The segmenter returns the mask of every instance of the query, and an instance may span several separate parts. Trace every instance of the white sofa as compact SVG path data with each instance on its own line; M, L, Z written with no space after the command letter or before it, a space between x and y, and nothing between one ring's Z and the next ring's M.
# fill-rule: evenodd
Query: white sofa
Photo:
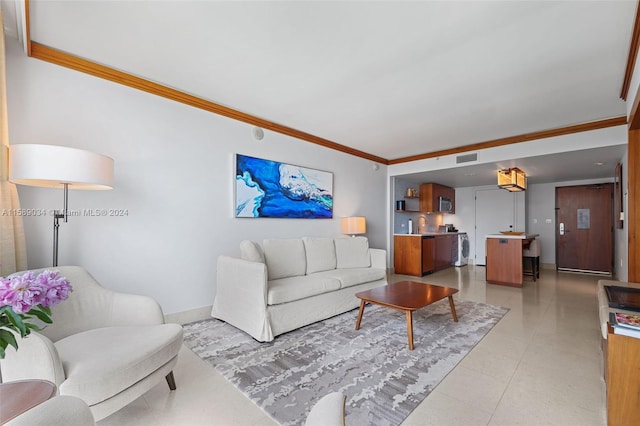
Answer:
M240 245L241 258L219 256L217 266L217 289L211 315L244 331L260 342L272 341L275 336L298 328L351 310L359 306L359 299L355 297L355 293L387 284L386 273L386 250L370 249L367 237L343 237L329 238L305 237L290 239L265 239L262 246L252 241L245 240Z

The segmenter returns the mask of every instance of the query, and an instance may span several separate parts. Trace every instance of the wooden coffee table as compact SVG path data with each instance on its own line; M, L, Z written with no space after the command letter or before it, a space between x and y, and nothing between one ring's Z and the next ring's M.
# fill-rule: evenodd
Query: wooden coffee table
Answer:
M434 303L447 297L449 302L454 322L458 321L453 300L452 295L458 292L458 289L439 286L418 282L407 281L402 281L355 294L361 301L359 312L356 325L356 330L359 330L365 306L367 302L406 312L406 318L409 350L414 350L413 335L412 313L416 310Z

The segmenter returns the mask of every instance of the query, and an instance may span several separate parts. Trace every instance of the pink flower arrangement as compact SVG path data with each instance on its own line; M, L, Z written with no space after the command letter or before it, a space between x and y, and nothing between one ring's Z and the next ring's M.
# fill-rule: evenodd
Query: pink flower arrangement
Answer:
M19 333L22 338L29 335L32 330L41 330L40 326L32 322L39 319L42 323L48 324L52 323L50 307L59 303L68 298L72 288L67 279L55 271L46 270L37 275L30 271L21 275L4 278L0 277L0 359L4 359L6 347L11 344L17 351L18 347L14 332Z

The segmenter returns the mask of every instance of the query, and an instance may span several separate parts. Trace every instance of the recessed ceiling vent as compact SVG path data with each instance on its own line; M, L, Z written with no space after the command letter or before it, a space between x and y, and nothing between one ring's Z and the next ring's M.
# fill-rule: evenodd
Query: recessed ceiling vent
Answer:
M477 161L477 153L472 153L474 154L470 154L458 156L456 158L456 163L464 163L468 162Z

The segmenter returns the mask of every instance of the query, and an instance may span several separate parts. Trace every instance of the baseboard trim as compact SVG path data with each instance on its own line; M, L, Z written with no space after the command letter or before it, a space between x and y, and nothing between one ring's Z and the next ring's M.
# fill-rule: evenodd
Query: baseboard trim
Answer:
M593 275L609 276L613 276L612 272L595 271L589 270L585 270L569 268L558 268L558 271L561 272L577 273Z
M212 305L202 307L180 312L165 315L165 323L175 323L183 325L189 323L202 320L211 318L211 313Z

